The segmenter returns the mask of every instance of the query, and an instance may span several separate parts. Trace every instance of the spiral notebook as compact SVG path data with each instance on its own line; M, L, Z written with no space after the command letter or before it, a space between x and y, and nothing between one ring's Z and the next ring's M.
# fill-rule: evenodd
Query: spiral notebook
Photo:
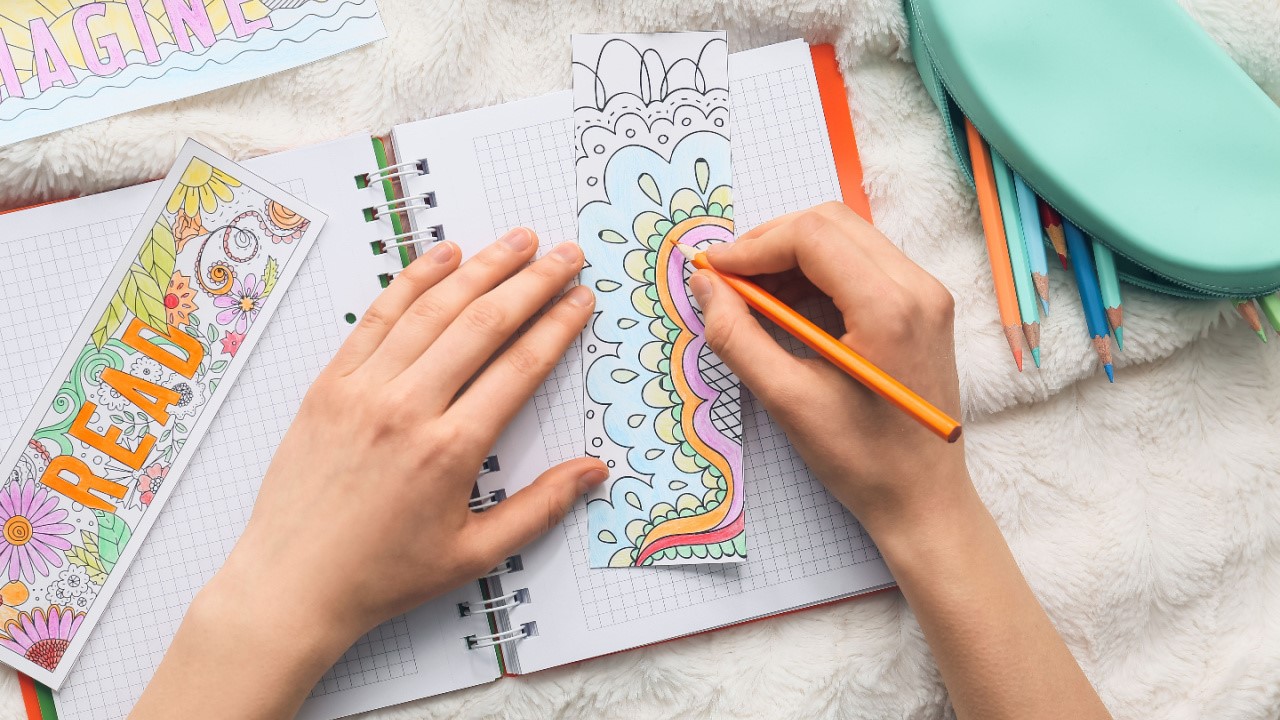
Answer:
M512 225L532 226L546 247L576 237L571 98L566 92L394 127L390 137L393 158L363 135L248 161L245 166L328 213L330 219L263 338L64 685L56 694L23 680L29 716L69 720L124 717L145 687L194 595L223 562L248 518L261 476L312 379L326 363L361 313L417 249L447 237L470 255ZM382 625L357 642L315 686L299 717L325 720L492 681L872 591L893 582L874 545L853 518L813 480L782 434L752 398L743 395L745 474L753 558L745 564L621 571L588 567L585 510L580 504L559 528L505 561L485 578ZM739 231L782 213L841 198L868 215L844 89L831 48L794 41L731 55L732 114ZM11 349L0 360L0 442L9 439L155 188L145 185L0 216L0 262L29 283L0 286L0 342ZM478 513L504 500L552 463L582 454L580 357L574 348L499 441L480 472L471 506Z

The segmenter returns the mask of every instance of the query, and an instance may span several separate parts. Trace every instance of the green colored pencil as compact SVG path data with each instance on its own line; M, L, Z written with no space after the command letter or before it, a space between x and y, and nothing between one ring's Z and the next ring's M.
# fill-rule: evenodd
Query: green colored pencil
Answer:
M1118 276L1112 251L1104 245L1092 239L1092 246L1106 317L1115 338L1118 350L1123 350L1123 309Z
M1276 293L1256 298L1273 329L1280 335L1280 293Z
M1012 171L998 154L992 151L991 156L1011 264L1016 294L1024 333L1036 367L1041 367L1040 330L1038 299L1030 267L1030 263L1021 225L1020 214L1014 183Z

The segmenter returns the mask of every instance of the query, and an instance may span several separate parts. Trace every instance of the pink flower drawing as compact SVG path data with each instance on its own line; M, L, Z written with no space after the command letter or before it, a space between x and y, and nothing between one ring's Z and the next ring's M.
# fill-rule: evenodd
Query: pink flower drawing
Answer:
M233 357L235 356L245 337L242 333L229 332L221 339L222 347L222 352Z
M154 463L143 471L138 484L138 489L140 493L140 500L143 505L149 505L160 488L167 474L169 468L158 463Z
M245 334L259 312L264 301L265 282L250 273L242 281L238 278L234 281L231 291L225 295L215 297L213 302L216 307L224 309L216 315L217 324L229 326L234 322L234 331L241 335Z
M47 612L38 606L31 613L21 612L16 620L9 620L0 636L0 646L5 648L50 671L55 669L85 617L85 613L77 613L70 608L50 605Z
M0 563L7 567L9 580L15 580L21 577L33 582L37 573L45 577L50 574L50 566L59 567L63 564L63 552L72 548L71 543L62 536L72 533L75 529L72 525L62 522L68 515L67 510L58 508L58 496L33 483L10 482L0 492Z

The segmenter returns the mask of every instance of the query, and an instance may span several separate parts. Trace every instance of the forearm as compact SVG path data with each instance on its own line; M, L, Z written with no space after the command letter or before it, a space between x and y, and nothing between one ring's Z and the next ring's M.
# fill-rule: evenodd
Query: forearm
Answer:
M917 616L946 685L958 718L1025 719L1056 717L1106 718L1110 716L1028 586L999 530L969 481L956 483L956 494L925 513L880 533L877 541L906 599Z
M169 650L130 717L134 720L181 718L187 720L292 718L320 677L351 643L346 634L311 619L317 615L307 610L308 597L273 597L256 589L272 587L248 562L238 562L234 556L199 594L189 608Z

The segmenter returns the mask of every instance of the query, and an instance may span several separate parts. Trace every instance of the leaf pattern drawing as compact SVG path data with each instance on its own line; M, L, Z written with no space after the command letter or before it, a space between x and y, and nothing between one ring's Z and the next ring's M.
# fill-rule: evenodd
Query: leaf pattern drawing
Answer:
M597 315L583 335L587 452L602 458L612 468L610 481L593 493L588 503L588 553L592 567L635 567L676 564L738 562L746 557L745 518L742 484L741 408L738 382L705 343L701 314L687 289L688 269L675 244L698 246L733 240L733 208L730 169L727 57L723 32L613 36L589 35L574 37L574 87L580 241L588 262L581 279L597 292Z
M113 574L124 564L150 516L172 490L186 451L194 448L204 418L214 412L239 362L235 352L260 333L278 294L313 242L324 217L193 143L184 152L92 308L93 327L75 341L59 367L70 367L65 377L50 378L51 402L28 418L26 435L8 451L0 494L0 582L11 582L0 588L0 659L49 682L40 670L65 673L64 653L76 640L76 630L99 615ZM36 667L11 659L13 653Z

